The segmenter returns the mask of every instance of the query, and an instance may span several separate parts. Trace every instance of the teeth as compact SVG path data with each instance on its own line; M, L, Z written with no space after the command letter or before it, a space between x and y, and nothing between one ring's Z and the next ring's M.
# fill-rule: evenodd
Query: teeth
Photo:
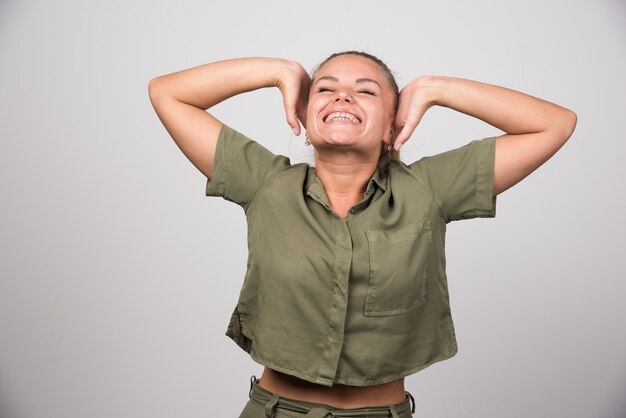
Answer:
M353 123L358 123L360 122L357 118L352 115L348 113L342 112L334 112L327 116L326 121L327 122L331 122L337 120L342 120L349 121Z

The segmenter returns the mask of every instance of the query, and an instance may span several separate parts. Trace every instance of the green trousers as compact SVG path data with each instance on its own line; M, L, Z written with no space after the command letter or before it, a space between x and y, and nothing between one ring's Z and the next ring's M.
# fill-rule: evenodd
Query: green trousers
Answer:
M299 417L320 418L343 417L394 418L411 418L414 411L414 404L413 397L407 392L407 399L400 404L378 407L371 407L347 409L337 408L327 405L284 398L265 390L258 385L258 380L253 376L251 380L250 399L239 418L295 418Z

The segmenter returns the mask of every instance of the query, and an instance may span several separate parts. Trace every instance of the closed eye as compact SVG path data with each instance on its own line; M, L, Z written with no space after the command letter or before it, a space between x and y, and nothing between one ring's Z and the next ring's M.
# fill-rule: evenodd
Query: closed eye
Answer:
M331 88L325 87L320 87L318 90L318 92L332 92L333 90Z
M370 90L361 90L360 93L366 94L374 96L376 96L376 93Z

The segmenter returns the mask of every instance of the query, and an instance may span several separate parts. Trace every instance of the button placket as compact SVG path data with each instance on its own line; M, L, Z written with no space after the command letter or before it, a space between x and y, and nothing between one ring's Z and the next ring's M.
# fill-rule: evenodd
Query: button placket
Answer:
M318 379L325 381L332 382L335 378L344 340L344 329L347 313L348 291L349 274L352 260L352 242L349 228L345 222L337 215L338 220L335 238L335 278L333 286L333 302L329 319L329 332L327 336L327 340L322 362L319 369Z

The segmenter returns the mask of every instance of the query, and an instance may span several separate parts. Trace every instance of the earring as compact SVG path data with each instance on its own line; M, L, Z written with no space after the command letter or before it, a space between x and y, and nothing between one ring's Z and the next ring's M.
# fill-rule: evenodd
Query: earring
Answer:
M384 147L385 151L390 152L392 151L393 147L391 144L385 144Z
M308 136L306 137L305 138L305 144L306 146L310 146L311 144L310 140L309 140Z

